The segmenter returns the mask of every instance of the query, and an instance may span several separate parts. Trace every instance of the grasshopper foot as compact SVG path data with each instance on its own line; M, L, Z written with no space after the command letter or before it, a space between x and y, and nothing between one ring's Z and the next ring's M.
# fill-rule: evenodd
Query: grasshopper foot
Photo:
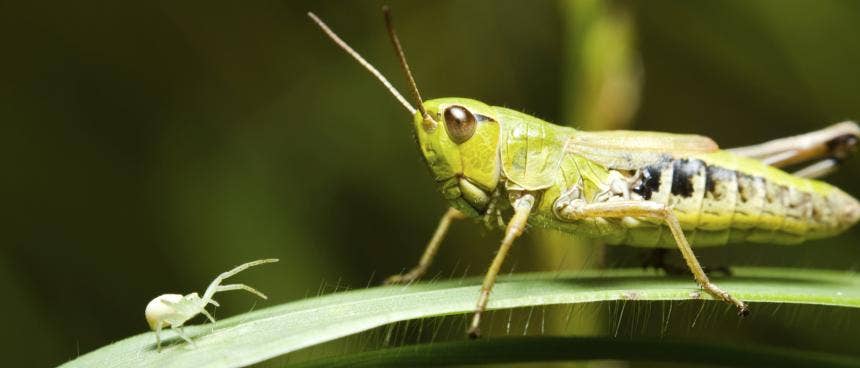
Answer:
M480 323L481 319L484 309L479 307L480 309L476 310L473 316L472 322L471 322L470 326L467 331L467 334L470 340L474 340L481 337ZM482 294L481 300L484 300L488 294Z
M419 279L424 274L424 270L416 268L407 273L403 274L399 274L393 275L387 278L384 282L385 285L404 284L410 283Z
M479 327L473 326L467 331L468 338L471 340L475 340L481 337L481 332Z
M397 275L393 275L385 279L383 282L384 285L389 285L402 284L408 282L404 276L405 275L398 274Z
M738 316L742 318L748 316L750 312L748 305L717 286L706 279L700 286L717 300L721 300L736 306L738 311Z
M742 318L749 316L751 312L747 304L745 303L740 307L738 309L738 316Z

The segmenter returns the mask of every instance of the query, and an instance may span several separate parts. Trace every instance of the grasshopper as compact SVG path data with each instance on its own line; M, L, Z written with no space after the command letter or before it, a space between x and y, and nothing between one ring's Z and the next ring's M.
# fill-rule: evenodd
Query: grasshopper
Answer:
M411 115L419 149L443 196L450 204L417 265L405 274L389 277L389 283L411 282L425 274L453 220L471 218L504 228L504 238L484 278L468 333L470 337L479 337L481 315L486 309L491 290L512 244L528 226L554 229L615 244L655 248L677 247L698 285L716 299L735 305L741 317L749 313L748 305L711 282L691 248L741 242L796 244L805 240L835 236L855 224L860 216L860 204L854 197L829 184L815 179L832 172L857 146L860 130L854 122L843 122L810 133L769 141L761 144L722 150L712 139L703 136L634 131L587 132L553 124L513 110L465 98L422 99L393 26L389 10L382 7L389 36L408 82L417 110L383 76L312 13L307 13L324 33L380 81ZM805 167L791 174L780 168L807 163ZM503 212L513 213L506 223L501 220Z

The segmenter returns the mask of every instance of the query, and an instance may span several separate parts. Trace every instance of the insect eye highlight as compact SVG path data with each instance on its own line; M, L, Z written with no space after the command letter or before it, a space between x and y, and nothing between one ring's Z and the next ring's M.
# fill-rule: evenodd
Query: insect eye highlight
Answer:
M454 105L445 109L444 116L448 136L457 144L461 144L471 138L475 132L477 123L474 115L467 109L461 106Z

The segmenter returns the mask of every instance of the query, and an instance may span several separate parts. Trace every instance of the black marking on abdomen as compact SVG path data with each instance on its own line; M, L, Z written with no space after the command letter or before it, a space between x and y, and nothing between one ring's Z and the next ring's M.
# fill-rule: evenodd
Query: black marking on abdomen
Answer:
M724 185L719 185L725 182L732 182L734 185L735 179L735 171L716 166L711 166L707 166L705 186L706 191L710 194L713 200L720 200L725 197L727 190L734 190L737 188L728 188Z
M758 194L758 188L764 187L764 179L758 176L754 176L744 173L738 172L738 184L739 198L741 203L745 203L756 198Z
M673 161L673 170L671 192L674 195L678 195L684 197L691 197L693 194L694 188L692 180L698 173L702 171L705 165L701 160L695 159L688 159L684 158Z
M646 200L650 200L654 191L658 193L661 181L660 179L664 165L660 164L656 164L647 166L641 170L641 177L636 186L632 190Z

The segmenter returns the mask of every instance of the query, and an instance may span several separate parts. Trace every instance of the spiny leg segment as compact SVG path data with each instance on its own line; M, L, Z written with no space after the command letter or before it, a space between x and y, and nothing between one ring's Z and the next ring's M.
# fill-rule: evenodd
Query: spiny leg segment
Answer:
M684 234L679 222L670 208L660 203L647 201L631 201L623 200L599 203L586 203L582 201L563 202L558 204L556 214L566 221L574 221L589 218L599 217L608 218L641 217L655 218L663 220L669 228L686 263L700 287L716 298L737 306L739 316L745 316L749 314L749 310L746 304L712 283L700 264Z

